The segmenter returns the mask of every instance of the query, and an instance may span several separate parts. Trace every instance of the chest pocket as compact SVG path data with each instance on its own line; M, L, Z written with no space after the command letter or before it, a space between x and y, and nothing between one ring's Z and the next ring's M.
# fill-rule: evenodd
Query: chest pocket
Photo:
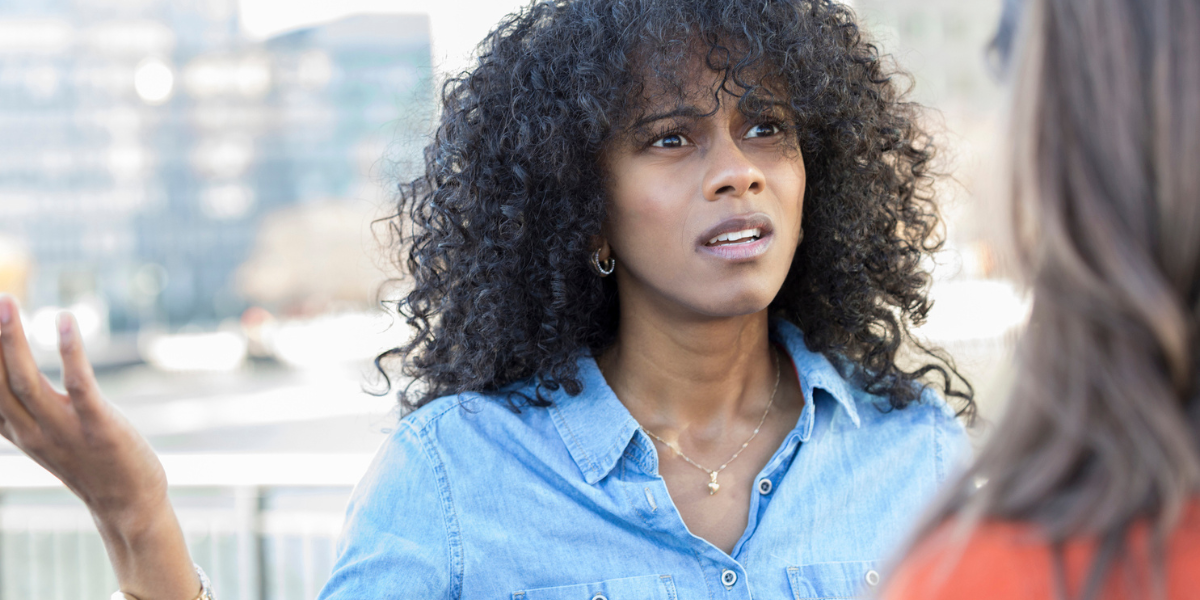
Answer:
M787 573L794 600L825 600L859 598L872 594L880 583L877 561L859 561L855 562L841 562L819 563L798 567L788 567Z
M599 582L523 590L512 593L512 600L677 600L674 583L671 575L648 575L635 577L616 579Z

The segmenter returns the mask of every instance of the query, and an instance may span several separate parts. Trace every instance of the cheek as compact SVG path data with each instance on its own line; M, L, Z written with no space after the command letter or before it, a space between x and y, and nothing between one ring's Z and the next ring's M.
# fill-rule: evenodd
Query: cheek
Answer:
M772 180L775 193L779 199L781 216L787 225L787 229L798 235L801 228L804 198L806 187L806 172L801 161L789 161L777 166L769 176Z
M688 209L687 195L676 182L683 178L654 176L648 173L627 172L621 183L613 189L610 198L609 221L609 238L616 252L626 254L629 259L635 258L631 254L660 253L678 247L679 238L686 222Z

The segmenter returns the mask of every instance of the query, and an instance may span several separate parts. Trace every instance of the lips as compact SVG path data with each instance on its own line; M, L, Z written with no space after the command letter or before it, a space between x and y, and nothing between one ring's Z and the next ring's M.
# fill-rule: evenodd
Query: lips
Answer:
M741 260L750 259L762 254L770 244L773 232L773 225L769 217L760 213L727 219L707 230L698 237L697 244L704 253L728 260Z
M724 220L707 230L698 237L697 243L706 246L714 246L732 243L749 243L752 238L761 239L767 237L774 231L770 218L763 214L758 213L750 215L740 216Z

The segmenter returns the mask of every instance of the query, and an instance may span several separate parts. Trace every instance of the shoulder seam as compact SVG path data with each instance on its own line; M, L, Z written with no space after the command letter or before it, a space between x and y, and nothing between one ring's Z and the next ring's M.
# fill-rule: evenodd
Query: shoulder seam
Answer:
M409 429L416 433L423 435L428 427L433 424L450 411L461 406L465 402L469 399L468 392L457 394L454 401L450 402L437 413L426 415L421 415L419 425L413 423L414 419L409 418L413 413L402 418L400 422L406 424Z
M461 598L464 572L464 565L461 536L445 466L435 446L429 438L428 423L419 428L410 423L408 427L419 436L422 449L434 473L443 507L443 514L445 521L448 557L450 564L450 587L448 600L456 600ZM431 421L461 403L461 401L433 417Z

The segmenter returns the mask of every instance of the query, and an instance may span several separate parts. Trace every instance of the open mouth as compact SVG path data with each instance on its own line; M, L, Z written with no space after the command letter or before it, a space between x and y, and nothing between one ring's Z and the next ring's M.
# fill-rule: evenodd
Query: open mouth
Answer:
M709 240L705 245L709 247L726 246L742 244L749 244L762 238L762 228L751 228L743 230L725 233L716 236Z
M735 263L750 261L766 253L772 242L774 236L772 220L764 213L752 213L725 219L696 237L697 248L710 257L725 261L731 261Z

